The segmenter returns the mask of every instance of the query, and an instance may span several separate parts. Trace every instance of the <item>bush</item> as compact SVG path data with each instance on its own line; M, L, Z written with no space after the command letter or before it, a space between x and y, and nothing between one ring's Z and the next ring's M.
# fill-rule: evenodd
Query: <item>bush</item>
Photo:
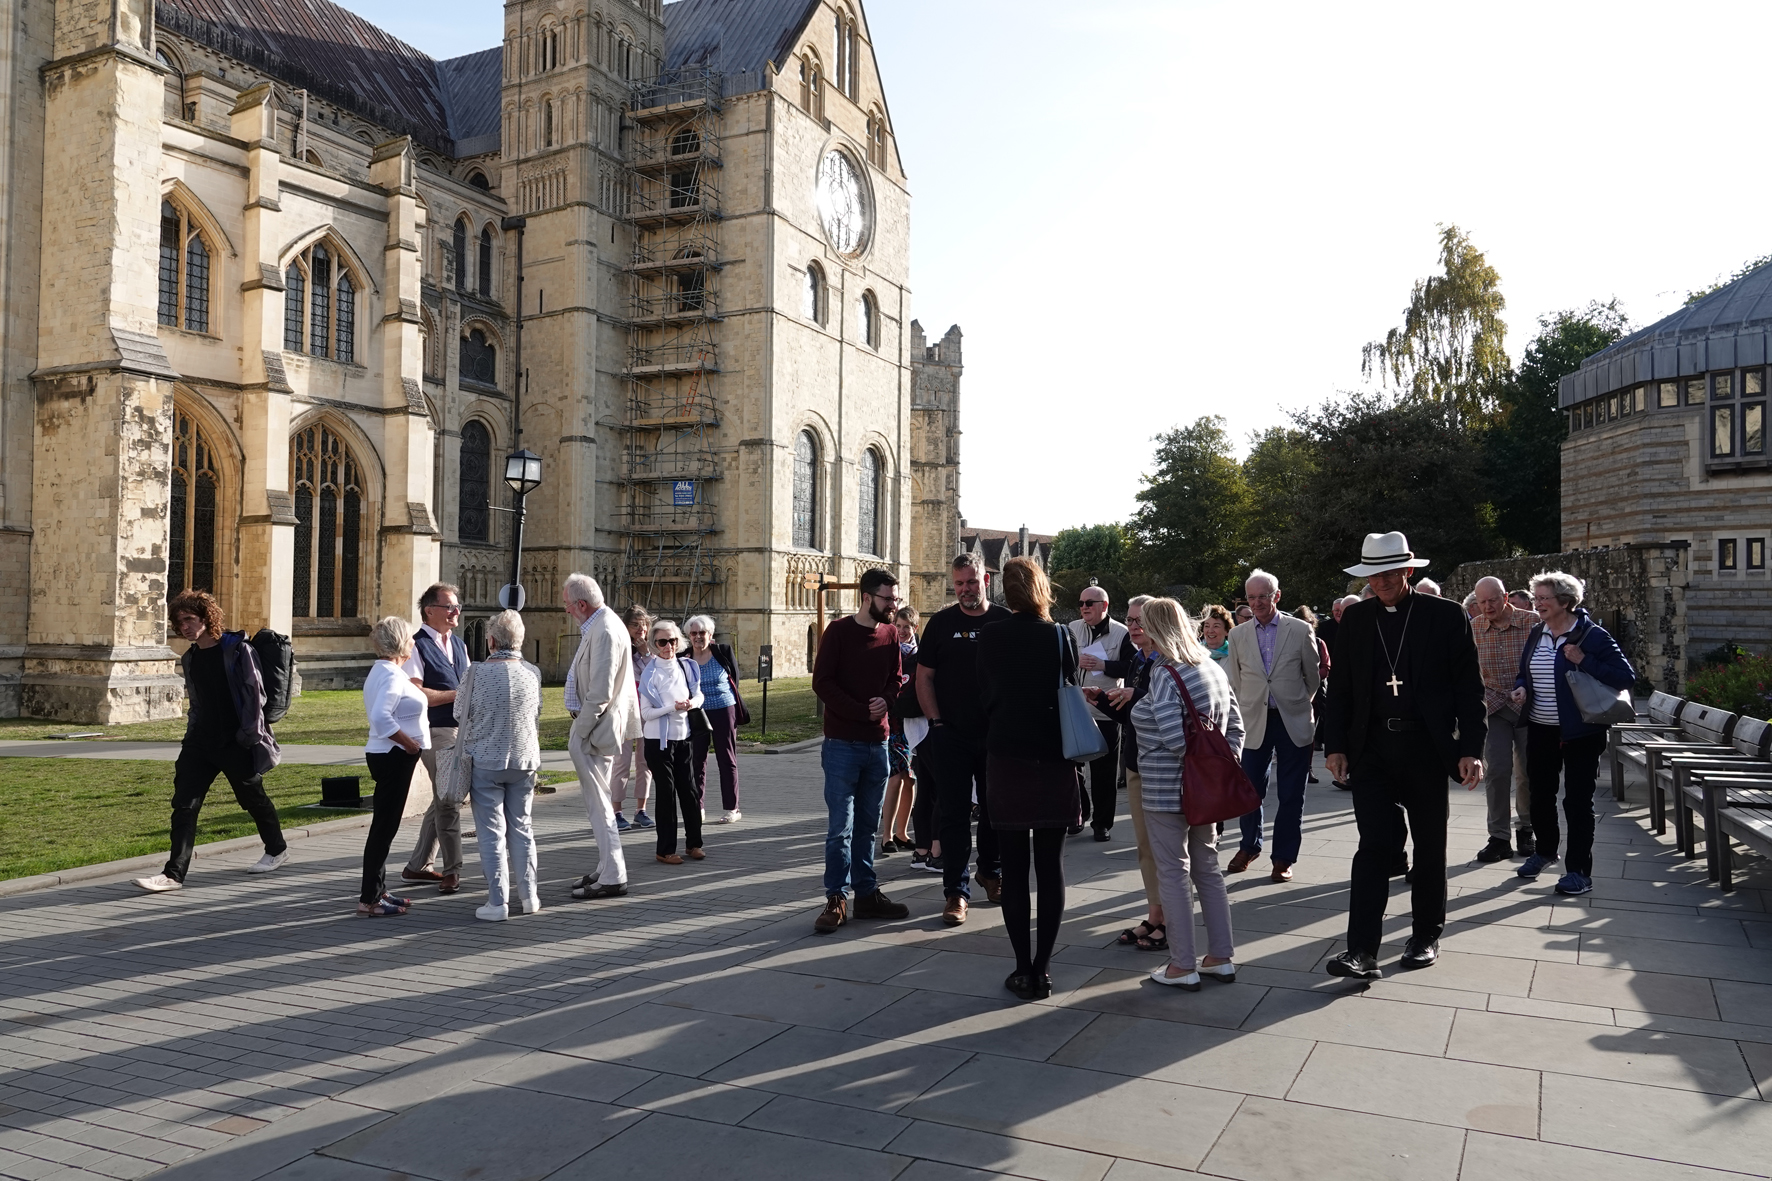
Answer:
M1687 692L1691 700L1707 705L1718 706L1732 713L1763 720L1772 719L1772 658L1744 653L1737 659L1703 668L1688 675Z
M1747 650L1731 642L1725 642L1717 647L1706 651L1698 656L1695 663L1699 668L1717 665L1727 665L1749 658L1752 654Z

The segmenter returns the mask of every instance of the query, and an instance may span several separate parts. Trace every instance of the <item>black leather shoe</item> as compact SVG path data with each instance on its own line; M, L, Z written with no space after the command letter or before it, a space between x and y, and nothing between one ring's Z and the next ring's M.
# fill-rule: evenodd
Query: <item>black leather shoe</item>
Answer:
M1431 966L1437 961L1439 949L1437 941L1423 939L1419 937L1412 937L1407 941L1400 963L1402 968L1414 970Z
M1393 878L1400 877L1407 877L1409 870L1409 865L1406 858L1398 861L1391 867L1389 876Z
M1374 956L1349 950L1331 958L1326 965L1327 972L1333 976L1358 979L1375 980L1380 979L1382 975Z
M1036 999L1035 988L1035 979L1031 974L1016 972L1005 979L1005 988L1021 999L1030 1001Z
M1529 829L1521 829L1516 832L1515 855L1523 858L1535 855L1536 851L1536 844L1533 830Z
M1103 829L1094 829L1094 840L1098 842L1106 842L1111 839L1109 830Z
M1066 829L1067 836L1075 836L1080 834L1083 830L1082 826L1078 825L1074 826L1071 826Z
M1491 838L1484 848L1477 852L1476 859L1480 862L1487 863L1493 863L1510 858L1512 854L1512 847L1506 840Z

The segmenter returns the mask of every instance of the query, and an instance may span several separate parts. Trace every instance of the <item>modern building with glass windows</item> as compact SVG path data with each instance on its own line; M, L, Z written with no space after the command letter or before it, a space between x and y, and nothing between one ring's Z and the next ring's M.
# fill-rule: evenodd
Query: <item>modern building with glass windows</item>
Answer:
M1727 641L1758 651L1772 650L1772 585L1768 582L1767 543L1772 534L1772 472L1767 449L1768 382L1772 379L1772 266L1760 268L1597 353L1561 381L1559 398L1570 426L1562 457L1562 526L1564 550L1649 544L1684 546L1687 584L1683 598L1689 654L1697 656Z

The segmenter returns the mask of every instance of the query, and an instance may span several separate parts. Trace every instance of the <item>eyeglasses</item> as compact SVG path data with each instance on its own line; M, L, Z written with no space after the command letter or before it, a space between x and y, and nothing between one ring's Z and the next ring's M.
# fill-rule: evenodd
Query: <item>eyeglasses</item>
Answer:
M707 638L708 633L704 631L691 631L688 634L691 639L702 638Z
M658 638L654 642L656 646L667 647L674 647L677 642L675 638Z
M1079 600L1079 607L1086 609L1098 606L1107 606L1107 600Z
M443 612L447 614L460 614L463 608L458 604L432 604L430 609L435 609Z
M892 595L886 595L875 592L868 592L870 597L884 601L890 604L897 604L903 602L902 598L896 594Z

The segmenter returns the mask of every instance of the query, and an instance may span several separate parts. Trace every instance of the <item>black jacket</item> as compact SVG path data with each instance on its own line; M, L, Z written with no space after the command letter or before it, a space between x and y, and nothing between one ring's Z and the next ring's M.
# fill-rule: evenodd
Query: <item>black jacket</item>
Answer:
M978 673L987 720L986 752L1046 763L1065 762L1058 710L1058 688L1061 677L1068 685L1077 683L1077 648L1068 628L1019 611L1007 618L986 625L979 634Z
M1456 777L1459 759L1482 757L1486 730L1483 684L1470 622L1457 601L1413 593L1413 615L1399 660L1398 674L1412 685L1416 705L1450 775ZM1335 638L1334 663L1322 732L1326 754L1346 754L1350 772L1357 767L1368 740L1377 644L1377 623L1383 604L1375 597L1347 607Z

